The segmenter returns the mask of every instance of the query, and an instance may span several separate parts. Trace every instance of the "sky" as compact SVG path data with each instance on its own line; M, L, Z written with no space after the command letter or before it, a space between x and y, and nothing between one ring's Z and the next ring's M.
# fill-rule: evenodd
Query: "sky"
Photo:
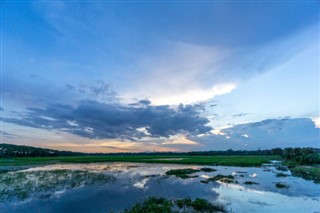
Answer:
M270 149L276 147L320 147L320 44L319 40L320 26L320 1L290 1L1 1L1 63L0 142L82 152L131 152L224 150L229 149L242 150Z

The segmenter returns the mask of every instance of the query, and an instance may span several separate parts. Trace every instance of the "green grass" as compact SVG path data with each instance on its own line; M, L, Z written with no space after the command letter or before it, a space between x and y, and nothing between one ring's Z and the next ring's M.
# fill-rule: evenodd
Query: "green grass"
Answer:
M312 180L316 183L320 183L320 167L304 166L298 166L291 169L292 174L295 176L301 177L307 180Z
M212 156L199 156L177 155L162 155L152 156L137 155L133 156L81 156L59 157L28 157L6 158L0 158L0 166L20 166L39 165L61 163L86 163L109 162L131 162L154 163L160 163L183 164L211 165L234 166L258 166L271 160L279 160L282 158L279 156L222 156L218 155ZM177 158L182 158L181 160L177 160Z

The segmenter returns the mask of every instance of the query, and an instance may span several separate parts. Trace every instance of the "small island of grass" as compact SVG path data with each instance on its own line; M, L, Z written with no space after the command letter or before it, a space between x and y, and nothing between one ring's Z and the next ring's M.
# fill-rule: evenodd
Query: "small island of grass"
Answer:
M204 172L213 172L218 170L211 168L206 167L199 169Z
M213 177L211 177L205 180L201 180L200 182L206 184L210 182L218 181L226 183L236 183L234 176L230 175L223 175L219 174Z
M276 183L275 185L276 187L281 189L284 188L289 188L289 186L285 184L281 183Z
M214 204L206 200L201 198L196 198L194 201L189 198L175 200L171 200L163 198L150 197L145 201L141 203L136 204L130 209L126 209L123 213L148 213L152 212L163 213L177 213L188 212L192 213L195 212L218 213L218 212L222 213L226 213L228 212L225 207L219 204Z
M245 181L244 184L249 185L258 185L259 183L251 181Z
M200 171L201 170L199 170L188 168L186 169L178 169L170 170L165 173L167 175L172 175L183 179L195 177L199 177L197 176L193 176L189 175Z

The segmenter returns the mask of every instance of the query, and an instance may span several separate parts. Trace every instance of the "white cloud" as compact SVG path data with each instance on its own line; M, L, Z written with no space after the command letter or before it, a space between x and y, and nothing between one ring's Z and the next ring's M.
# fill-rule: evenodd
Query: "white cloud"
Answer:
M220 130L222 129L215 129L211 130L212 133L216 135L227 135L225 133Z
M136 130L145 134L146 135L150 136L151 134L148 132L147 127L140 127L142 128L137 128Z
M93 134L93 131L94 129L90 127L87 127L83 130L89 133Z
M167 96L150 98L152 104L157 105L176 105L181 103L185 104L196 103L194 102L205 101L211 99L217 96L229 93L236 88L235 84L224 84L220 85L214 86L210 89L192 89L173 94L172 95L168 94Z
M312 118L312 120L314 123L316 127L316 128L320 128L320 117L316 117Z
M212 135L204 137L191 137L192 140L200 143L207 150L215 149L216 150L224 150L229 148L236 149L245 149L249 150L261 148L262 149L270 149L276 147L319 147L319 138L320 128L316 128L313 121L308 118L283 118L281 119L269 119L251 123L240 124L227 128L216 129L211 131ZM269 134L271 130L273 134Z
M162 42L160 49L146 55L140 55L137 60L138 61L135 67L136 71L128 75L129 83L126 88L120 88L121 98L126 102L136 98L148 98L155 105L161 105L166 104L171 105L192 103L200 101L204 101L215 97L219 95L230 93L236 86L234 81L230 80L222 79L220 75L222 62L228 56L229 51L220 47L212 47L190 44L182 43Z
M170 145L174 144L189 145L199 145L199 143L193 141L188 139L187 138L185 135L175 135L177 136L172 136L170 139L163 142L162 145Z

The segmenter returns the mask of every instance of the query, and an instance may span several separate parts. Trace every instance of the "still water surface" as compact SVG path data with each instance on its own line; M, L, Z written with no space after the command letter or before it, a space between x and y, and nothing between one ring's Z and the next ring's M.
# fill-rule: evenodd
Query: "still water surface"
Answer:
M11 198L1 199L0 206L1 213L34 213L38 212L57 213L68 213L72 212L83 213L104 213L112 211L118 212L130 207L136 203L142 201L150 196L166 197L171 199L188 197L193 198L201 197L213 202L217 202L226 205L228 209L236 213L260 212L320 213L320 185L291 175L284 177L276 177L277 170L272 167L264 168L213 166L205 166L218 170L213 172L197 172L198 177L185 179L165 175L166 170L186 168L201 169L203 166L133 163L95 163L93 164L60 164L37 167L15 172L26 172L31 175L24 177L31 180L21 180L21 184L32 188L32 193L23 199ZM60 184L64 185L45 191L41 188L37 191L37 179L34 174L38 171L48 172L57 170L78 171L87 171L96 174L104 174L113 178L107 181L89 184L74 184L70 188L70 177ZM233 175L238 184L228 184L220 182L210 182L206 184L199 182L218 174ZM285 183L290 188L279 189L274 185L278 182ZM6 193L4 187L14 187L0 183L1 193ZM244 181L251 181L259 183L252 185L245 185ZM54 181L45 176L47 182ZM5 173L0 175L9 175Z

